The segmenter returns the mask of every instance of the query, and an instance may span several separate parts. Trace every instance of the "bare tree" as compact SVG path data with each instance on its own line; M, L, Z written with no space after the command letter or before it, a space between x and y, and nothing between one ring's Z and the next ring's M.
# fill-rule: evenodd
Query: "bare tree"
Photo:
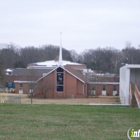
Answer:
M31 99L31 105L33 102L33 95L35 90L36 80L37 80L35 70L33 69L29 69L29 76L28 74L27 79L29 82L29 94L28 94Z
M107 72L114 72L114 66L116 58L115 56L117 56L119 52L120 51L111 47L101 48L100 47L96 49L92 49L86 50L81 54L83 56L81 60L87 65L87 67L98 71Z
M35 90L37 91L34 93L39 93L43 94L43 97L46 98L47 96L47 92L48 94L49 90L53 89L54 85L53 86L53 81L51 79L47 78L46 79L42 79L39 81L38 82L36 85Z
M21 61L25 67L30 63L32 63L40 61L40 60L42 56L40 52L39 48L35 48L34 46L30 46L20 49L20 57Z
M2 86L3 88L2 83L4 77L3 70L3 65L1 59L0 60L0 89Z
M127 45L122 51L123 54L128 58L127 63L130 64L140 64L140 48L136 48L132 46L130 45L132 44L127 44Z
M1 60L2 60L4 68L14 68L14 66L15 62L19 59L18 48L19 47L13 44L5 44L5 47L2 49L0 51Z
M99 47L95 49L88 49L84 50L81 54L77 54L74 50L69 51L63 48L62 50L63 54L63 59L80 63L86 64L88 68L96 70L102 72L118 73L122 63L135 64L140 64L140 47L135 47L129 42L127 42L125 48L121 50L111 47L107 47L101 48ZM0 50L1 61L3 62L3 66L5 69L8 68L26 67L29 63L33 63L42 61L53 60L59 55L59 46L49 45L43 45L38 47L30 46L29 46L22 48L14 44L5 44L1 45L3 46ZM124 59L126 58L128 58L129 59Z
M73 61L75 62L79 61L77 59L77 54L75 50L71 50L70 53Z

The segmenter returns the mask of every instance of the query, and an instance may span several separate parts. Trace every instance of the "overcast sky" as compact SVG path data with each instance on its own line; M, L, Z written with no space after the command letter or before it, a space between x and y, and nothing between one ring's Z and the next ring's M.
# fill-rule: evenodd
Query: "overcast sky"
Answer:
M0 0L0 43L9 43L11 42L19 45L23 47L31 45L37 46L45 44L60 45L60 32L62 32L62 46L70 51L72 49L78 52L80 52L86 49L101 47L111 46L120 49L124 48L127 41L131 42L133 46L137 47L140 43L140 0Z

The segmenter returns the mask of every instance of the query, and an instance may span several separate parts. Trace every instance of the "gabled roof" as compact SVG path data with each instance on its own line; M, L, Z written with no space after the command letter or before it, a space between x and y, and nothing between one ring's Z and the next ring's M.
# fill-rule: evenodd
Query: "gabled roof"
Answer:
M87 78L77 71L71 67L69 66L64 66L64 68L65 70L76 78L80 80L81 82L85 83L89 80Z
M54 71L59 67L57 67L55 68L49 72L45 75L38 79L37 82L39 81Z
M44 76L37 80L37 83L39 81L54 71L58 68L60 67L73 76L79 80L83 83L85 83L89 80L88 79L74 69L69 66L63 66L65 67L61 66L59 66L57 67L48 73Z

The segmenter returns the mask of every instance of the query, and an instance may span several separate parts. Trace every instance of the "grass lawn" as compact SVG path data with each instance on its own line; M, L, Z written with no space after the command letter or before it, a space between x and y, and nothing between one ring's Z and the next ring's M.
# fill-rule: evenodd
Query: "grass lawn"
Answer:
M55 105L51 104L47 105L36 105L14 104L0 104L0 140L127 140L127 135L126 135L128 128L132 127L136 129L140 129L140 109L131 108L125 107L101 106L95 106L73 105Z

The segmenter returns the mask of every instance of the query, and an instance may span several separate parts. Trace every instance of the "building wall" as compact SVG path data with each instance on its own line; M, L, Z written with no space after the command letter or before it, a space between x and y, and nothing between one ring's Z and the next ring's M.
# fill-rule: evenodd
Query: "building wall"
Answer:
M136 84L139 88L140 86L140 69L130 69L130 80L131 84L135 85L133 84Z
M121 85L116 85L117 92L117 96L121 95L120 94L119 91L120 93L119 89L119 86Z
M112 96L113 94L114 85L112 84L106 84L105 87L106 93L108 96ZM104 84L98 84L94 85L95 90L95 94L98 95L102 95L103 85ZM91 87L92 86L88 84L88 90L87 91L90 96ZM116 85L117 97L119 94L119 85Z
M51 87L47 92L47 98L53 98L54 96L54 88L55 84L54 83L55 81L54 80L55 72L50 73L46 78L45 76L44 80L47 85L48 81Z
M53 88L48 91L47 94L46 98L76 98L74 97L78 98L81 98L86 97L87 92L86 85L85 85L80 81L70 74L68 72L64 71L64 87L63 92L57 92L56 89L56 71L53 72L47 76L43 78L44 82L45 80L47 84L48 81L53 81ZM43 94L41 92L37 92L39 93L35 94L35 97L40 98L44 98ZM84 95L83 93L84 91Z
M19 83L15 83L15 93L19 93L19 85L20 87Z
M78 80L77 81L77 95L81 95L84 94L85 90L84 92L84 84Z
M29 84L27 83L22 83L22 86L23 94L29 94ZM15 93L19 93L20 85L20 83L15 83Z
M101 84L97 84L95 87L95 91L96 95L102 95L102 85Z
M121 67L120 72L120 97L121 103L126 105L130 105L130 95L129 91L130 85L131 82L132 89L134 92L134 84L137 83L135 84L140 85L140 71L139 67L137 67L133 66L135 67L128 65Z
M48 76L47 76L43 78L43 79L39 81L35 88L36 88L36 91L34 96L37 98L44 98L44 94L42 93L42 89L44 89L45 91L45 88L47 92L46 93L46 98L53 98L56 96L54 95L55 91L54 93L55 89L54 77L55 73L54 75L55 72L50 73Z
M29 94L29 84L28 83L24 83L23 86L23 93L25 94Z
M87 97L88 87L87 89L87 84L82 83L81 81L77 80L77 92L76 97L79 98L83 98Z
M65 90L66 98L68 98L75 97L77 92L77 79L73 76L69 74L69 73L65 71Z
M113 92L113 86L115 85L109 85L111 84L107 85L106 86L106 94L110 96L112 96Z
M46 98L74 98L72 97L81 98L86 97L90 90L90 85L83 84L83 83L70 74L68 72L64 71L64 88L63 92L57 92L56 89L56 71L54 71L47 76L42 79L47 86L48 81L49 82L51 82L53 86L53 88L48 90L46 96ZM95 89L96 95L102 95L103 84L98 84L96 86L95 84ZM107 85L106 86L106 91L107 95L113 96L113 89L114 85L109 84ZM23 83L23 89L25 94L29 93L29 87L28 83ZM43 95L40 90L35 96L37 98L44 98L44 95ZM19 93L19 84L16 83L15 86L16 93ZM119 95L119 85L116 85L117 92Z
M121 67L120 70L120 87L119 92L120 96L120 100L122 104L129 105L130 103L129 89L130 83L130 69L125 66L123 67Z

